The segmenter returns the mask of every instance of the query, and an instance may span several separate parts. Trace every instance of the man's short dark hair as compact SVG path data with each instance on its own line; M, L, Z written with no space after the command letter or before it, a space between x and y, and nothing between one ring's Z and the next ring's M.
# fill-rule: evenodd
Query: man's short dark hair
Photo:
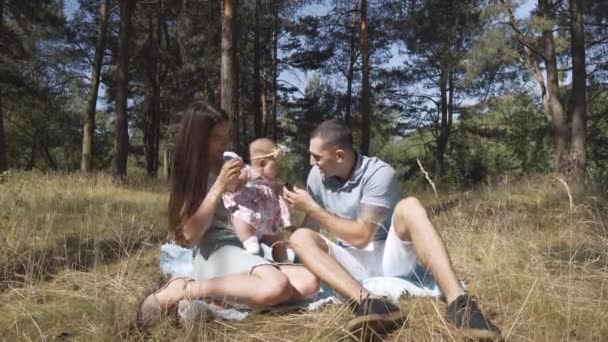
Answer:
M343 123L337 119L330 119L323 122L312 131L311 135L311 139L316 137L320 137L325 144L329 144L334 145L340 148L347 149L353 149L353 139L352 134L349 128Z

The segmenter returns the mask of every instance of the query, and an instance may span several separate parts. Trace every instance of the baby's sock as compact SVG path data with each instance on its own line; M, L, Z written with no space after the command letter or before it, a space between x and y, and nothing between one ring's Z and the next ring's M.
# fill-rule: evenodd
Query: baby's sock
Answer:
M243 242L243 245L245 249L248 253L255 254L259 254L260 250L260 247L257 236L251 236Z

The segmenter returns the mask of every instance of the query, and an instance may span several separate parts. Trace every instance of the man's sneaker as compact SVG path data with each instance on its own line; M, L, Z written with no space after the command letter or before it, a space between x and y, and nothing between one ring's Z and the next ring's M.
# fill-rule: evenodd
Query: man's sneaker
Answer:
M405 320L405 318L399 307L381 298L372 298L368 297L355 307L355 317L345 324L345 329L360 340L367 340L371 338L375 335L385 335L396 329L400 328Z
M494 339L500 337L500 332L499 328L486 318L479 308L475 297L469 296L465 294L458 297L447 306L446 320L457 327L468 337L486 339Z

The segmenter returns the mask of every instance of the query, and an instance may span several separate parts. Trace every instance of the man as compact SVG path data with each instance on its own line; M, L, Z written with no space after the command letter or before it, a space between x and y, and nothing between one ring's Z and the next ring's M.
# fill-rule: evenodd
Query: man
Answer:
M497 338L500 334L499 329L484 317L474 298L467 295L459 283L443 242L419 201L412 197L400 199L400 189L394 169L382 160L361 155L353 147L352 136L348 128L336 120L328 120L319 125L311 135L309 150L313 166L307 179L307 191L300 189L283 189L286 200L292 207L305 213L304 227L294 232L290 238L290 243L300 261L323 281L356 303L355 317L347 323L346 329L355 334L362 334L368 329L382 333L400 327L405 317L398 307L385 300L372 296L359 284L364 278L375 276L408 276L419 263L431 271L444 294L447 304L446 320L460 329L468 336L478 338ZM338 239L336 244L318 233L321 226Z

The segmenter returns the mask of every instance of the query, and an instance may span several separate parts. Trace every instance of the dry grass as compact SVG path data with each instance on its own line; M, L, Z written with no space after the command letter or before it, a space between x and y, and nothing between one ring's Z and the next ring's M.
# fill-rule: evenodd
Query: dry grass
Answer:
M6 341L29 340L135 340L304 341L315 340L332 341L347 340L340 327L351 317L345 307L333 306L314 313L299 313L280 315L256 314L241 322L191 322L176 328L168 320L146 332L139 332L133 325L136 306L146 291L158 285L161 279L158 269L158 243L165 233L165 185L148 182L133 184L117 184L108 176L52 175L14 173L0 177L0 233L2 244L0 251L0 336ZM479 297L482 307L502 328L504 337L511 341L605 341L608 336L608 207L602 197L574 196L572 211L564 186L549 176L513 184L506 183L482 188L477 191L440 196L441 203L431 196L423 200L447 243L455 266L471 292ZM409 323L386 340L439 341L466 340L457 331L448 327L442 318L446 306L434 300L403 298L401 307L409 313Z

